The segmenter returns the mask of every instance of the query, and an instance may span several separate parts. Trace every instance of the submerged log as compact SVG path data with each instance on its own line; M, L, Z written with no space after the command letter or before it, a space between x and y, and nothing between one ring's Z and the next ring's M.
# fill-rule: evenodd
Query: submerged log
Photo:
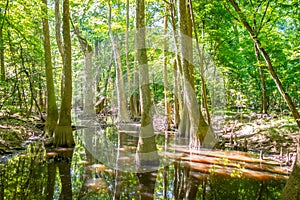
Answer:
M248 169L240 169L222 166L216 165L207 164L191 162L184 162L184 166L189 168L192 170L207 174L215 174L219 176L224 177L248 178L258 180L287 180L289 176L285 175L279 174L274 173L257 171Z
M181 152L192 155L198 155L210 157L222 158L234 161L239 161L249 163L255 163L273 165L277 166L281 165L280 163L273 161L262 160L258 158L252 157L247 153L246 152L234 151L222 151L210 150L212 151L206 150L193 150L181 148L175 148L176 153L177 152Z

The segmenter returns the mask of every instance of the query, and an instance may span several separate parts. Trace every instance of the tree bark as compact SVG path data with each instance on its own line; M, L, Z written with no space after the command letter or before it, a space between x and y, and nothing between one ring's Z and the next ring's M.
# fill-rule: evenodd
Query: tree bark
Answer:
M146 44L145 21L145 5L144 0L136 0L136 19L135 42L135 46L137 58L137 63L139 71L139 84L141 107L141 125L139 137L139 141L137 151L138 154L137 159L138 167L141 171L145 167L150 166L154 167L158 167L159 162L156 144L151 111L152 107L152 101L150 88L149 81L149 76L148 61L146 49Z
M116 82L117 94L118 114L118 122L129 122L130 120L129 114L127 110L127 102L125 93L124 80L123 81L122 65L121 54L119 46L113 35L112 29L111 26L111 8L110 1L108 2L109 8L109 12L108 23L110 38L112 45L113 50L116 69Z
M4 53L4 49L3 34L3 28L0 28L0 59L1 69L0 67L1 71L1 81L3 81L4 82L6 78L5 66Z
M281 197L282 200L299 200L300 194L300 162L299 157L300 153L299 142L298 140L297 153L297 159L294 165L292 173L289 176L289 178L285 186L283 193Z
M182 71L181 62L178 44L178 35L176 31L176 25L175 16L176 10L174 1L172 0L171 4L170 5L170 11L172 30L174 42L175 50L174 69L174 103L175 121L176 127L179 127L181 121L181 117L183 113L182 99L181 88L181 75Z
M165 108L166 124L167 125L166 129L169 130L172 119L171 118L169 98L168 79L168 73L167 69L168 61L168 57L167 53L168 49L167 42L167 34L168 22L168 18L169 8L167 4L164 6L166 7L165 11L164 24L164 40L163 47L164 57L163 72L164 90L164 104Z
M206 87L204 73L204 45L202 45L201 51L200 49L197 31L197 27L195 22L193 9L192 2L191 0L187 0L189 1L190 9L190 13L192 21L194 32L196 43L197 51L199 55L199 61L200 65L199 65L201 80L202 98L204 107L205 107L206 112L207 120L208 125L211 125L211 119L208 106L206 90ZM204 23L202 20L202 41L204 38Z
M5 81L6 78L5 65L4 51L5 51L3 35L3 31L5 19L9 3L9 0L7 0L6 3L5 9L4 11L4 15L1 22L0 31L0 67L1 75L0 73L1 78L0 79L1 81Z
M60 5L59 0L55 0L55 17L56 25L55 23L56 33L56 40L59 51L62 57L63 57L64 52L63 48L63 44L61 34L61 20L60 9Z
M64 79L63 93L60 112L59 117L59 122L56 128L54 136L54 144L57 146L66 146L70 147L74 146L74 140L72 132L71 121L71 112L72 90L72 73L71 50L70 26L69 18L70 20L69 0L64 0L63 3L63 42L64 40L63 48L64 52L63 63L63 81Z
M56 25L55 23L56 35L56 41L58 48L60 54L62 58L63 63L64 61L64 54L63 43L61 33L61 22L60 5L60 0L55 0L55 17ZM63 96L64 86L64 79L61 79L61 97Z
M261 61L259 52L258 48L255 43L254 45L255 53L258 64L259 72L260 76L261 88L262 97L261 106L261 111L263 114L267 114L267 103L268 105L267 92L266 88L265 75L263 70L263 66L261 66Z
M129 51L129 22L130 24L129 17L130 12L129 7L130 5L129 0L126 0L126 24L125 47L126 60L127 76L128 91L129 97L130 98L132 94L132 73L130 69ZM133 113L133 110L130 110L130 113ZM130 102L130 99L129 100Z
M82 50L84 54L84 96L83 101L84 99L83 108L83 112L85 116L93 117L91 116L95 115L94 102L94 90L93 85L94 81L93 76L93 51L92 46L88 43L87 39L86 39L81 36L79 31L77 27L76 28L72 21L71 20L74 30L75 34L76 34L80 44Z
M56 98L54 85L53 76L52 59L50 41L49 25L48 21L47 10L47 0L43 0L44 6L43 4L43 9L45 16L43 19L43 28L44 46L45 66L46 76L47 98L47 116L44 130L46 134L50 137L52 137L57 124L58 116L58 111L56 102Z
M189 11L188 6L186 0L178 0L179 15L180 33L179 32L180 43L181 63L184 82L184 93L183 95L185 100L184 102L188 112L189 116L190 127L189 131L190 141L190 147L195 148L199 148L202 143L203 143L206 136L210 128L205 121L199 107L195 93L194 84L194 73L192 45L192 25ZM182 124L186 122L181 121Z

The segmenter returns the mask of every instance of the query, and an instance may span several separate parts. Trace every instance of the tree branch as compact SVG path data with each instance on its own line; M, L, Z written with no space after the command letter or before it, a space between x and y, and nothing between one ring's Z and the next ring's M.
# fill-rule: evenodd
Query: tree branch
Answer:
M5 11L4 12L3 19L1 25L1 30L2 30L4 25L5 17L7 13L9 2L9 0L7 0L6 3Z
M59 5L59 0L55 0L55 13L56 29L56 39L59 51L62 57L64 57L64 52L62 44L61 29L61 21Z
M237 13L240 19L239 21L243 24L253 39L257 38L257 36L254 31L253 29L247 21L246 18L242 12L238 5L235 1L236 0L227 0L233 7Z
M258 35L263 26L263 22L265 17L270 4L270 0L268 0L265 10L260 22L257 33Z

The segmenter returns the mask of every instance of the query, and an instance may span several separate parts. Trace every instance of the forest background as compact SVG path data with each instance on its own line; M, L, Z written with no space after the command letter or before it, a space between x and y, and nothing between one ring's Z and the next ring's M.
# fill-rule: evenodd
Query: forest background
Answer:
M229 111L242 111L246 113L259 113L263 116L273 116L284 113L293 117L296 125L300 126L299 105L299 63L300 5L297 0L285 1L278 0L248 1L162 1L145 1L145 21L136 17L136 2L132 1L50 1L7 1L0 1L0 28L1 98L0 102L1 118L14 115L29 117L36 113L41 120L46 120L45 112L48 116L44 130L48 136L54 136L54 143L58 146L73 146L71 123L71 101L73 109L82 108L87 117L97 113L116 113L118 123L141 119L142 127L147 126L152 119L150 109L153 101L153 109L167 117L166 129L180 127L179 134L189 132L192 137L196 136L190 144L194 148L204 143L207 132L213 128L220 129L225 121L219 120ZM63 5L63 9L59 10L59 4ZM192 123L187 125L179 121ZM196 104L200 109L194 109Z

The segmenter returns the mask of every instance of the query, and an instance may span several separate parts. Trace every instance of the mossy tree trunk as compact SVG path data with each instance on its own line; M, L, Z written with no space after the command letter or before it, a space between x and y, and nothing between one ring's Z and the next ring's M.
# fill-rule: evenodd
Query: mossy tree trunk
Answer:
M199 148L203 142L210 128L204 119L199 106L197 100L195 92L194 79L193 51L192 38L192 23L191 18L190 11L188 7L187 0L178 0L178 9L179 29L179 36L181 59L181 63L183 79L183 84L184 90L183 94L185 107L188 108L183 112L188 112L190 125L188 134L190 138L190 146L194 148ZM181 121L182 124L186 122Z
M152 101L150 88L149 83L149 76L148 61L146 49L146 45L145 14L145 5L144 0L136 0L136 20L135 41L136 57L137 61L137 65L139 69L139 84L141 107L141 127L139 137L139 141L137 150L138 156L137 155L139 169L143 169L144 167L149 165L154 166L158 166L158 156L153 125L153 121L151 111L152 105Z
M284 200L299 200L300 198L300 162L299 158L300 152L299 143L298 141L297 154L297 160L294 165L292 173L290 175L283 192L281 199Z
M52 137L57 124L58 116L58 111L56 102L56 98L54 84L53 78L52 59L50 43L49 25L48 20L47 4L47 0L43 0L44 5L43 6L44 15L43 20L43 30L44 44L45 66L46 76L47 98L47 116L44 130L47 136Z
M72 91L72 72L71 53L71 49L70 26L70 19L69 0L64 0L63 3L63 43L63 82L63 86L61 107L59 117L59 122L56 128L54 136L54 142L55 146L66 146L70 147L74 146L74 141L72 132L71 121L71 113Z

